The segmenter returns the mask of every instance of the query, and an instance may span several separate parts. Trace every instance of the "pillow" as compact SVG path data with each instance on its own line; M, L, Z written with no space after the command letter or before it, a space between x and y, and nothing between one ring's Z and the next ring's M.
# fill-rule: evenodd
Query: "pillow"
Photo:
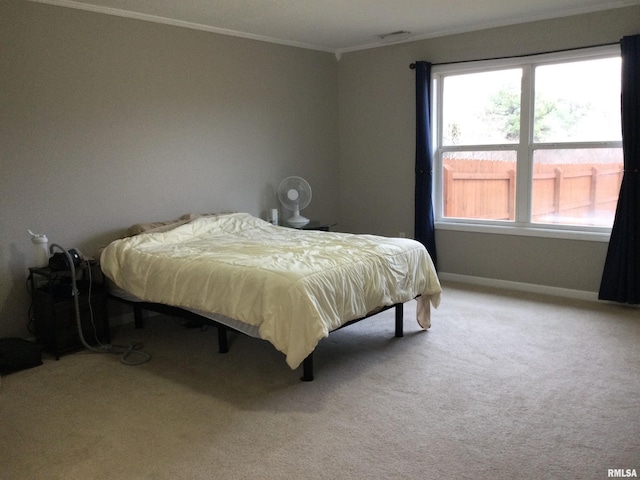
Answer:
M168 231L181 225L185 224L198 217L198 214L185 214L175 220L157 222L141 223L136 224L129 227L127 236L134 236L143 233L160 233Z
M141 223L136 224L129 227L127 236L134 236L143 233L160 233L165 232L177 227L185 224L200 217L212 217L234 213L232 210L227 212L222 212L198 214L191 213L182 215L182 216L175 220L157 222Z

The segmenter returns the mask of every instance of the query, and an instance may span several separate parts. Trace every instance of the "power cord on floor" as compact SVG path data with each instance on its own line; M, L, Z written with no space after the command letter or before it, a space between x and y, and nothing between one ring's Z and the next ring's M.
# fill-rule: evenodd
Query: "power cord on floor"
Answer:
M99 346L95 347L91 345L85 340L82 327L78 298L79 292L77 287L75 266L71 255L59 245L54 243L50 247L50 254L56 248L60 249L66 257L71 274L72 290L78 334L81 341L85 348L98 353L102 353L121 354L121 363L128 365L139 365L148 362L152 356L142 350L142 343L137 343L130 345L101 344L96 337ZM93 325L93 315L91 311L91 320ZM91 303L89 297L89 307L91 310Z

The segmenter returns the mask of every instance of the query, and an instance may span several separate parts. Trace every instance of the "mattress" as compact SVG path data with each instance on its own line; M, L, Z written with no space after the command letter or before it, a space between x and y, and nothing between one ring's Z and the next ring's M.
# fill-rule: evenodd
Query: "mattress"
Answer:
M232 329L256 338L260 338L259 328L255 326L247 324L229 317L219 314L191 308L183 308L183 309L191 312L203 317L224 325ZM127 302L143 302L143 300L116 286L113 282L109 281L108 284L109 292L112 296L117 297Z
M418 297L417 321L424 328L430 328L430 307L437 307L440 301L441 289L432 261L423 245L410 239L328 232L304 231L274 225L245 213L234 213L194 219L167 231L142 234L112 242L102 251L100 263L104 274L120 288L143 301L161 303L233 319L251 327L283 353L289 366L294 369L313 351L320 340L345 323L363 317L378 307L402 303Z

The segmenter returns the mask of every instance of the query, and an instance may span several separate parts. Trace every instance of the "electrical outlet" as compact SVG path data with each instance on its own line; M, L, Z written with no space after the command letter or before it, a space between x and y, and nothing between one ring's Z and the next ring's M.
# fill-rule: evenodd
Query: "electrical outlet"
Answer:
M406 236L405 232L399 232L399 237L401 238L405 238Z

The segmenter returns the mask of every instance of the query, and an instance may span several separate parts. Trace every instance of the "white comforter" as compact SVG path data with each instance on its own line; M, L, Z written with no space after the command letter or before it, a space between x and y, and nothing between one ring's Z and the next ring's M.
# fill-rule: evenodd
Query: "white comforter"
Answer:
M116 285L144 301L161 303L224 315L257 327L261 336L285 354L288 365L294 369L314 350L318 342L342 324L365 315L378 307L409 301L418 295L418 322L424 328L430 327L430 305L439 306L441 288L432 262L422 243L407 239L328 232L304 231L275 226L248 214L238 213L196 219L165 233L148 233L112 242L101 254L101 269Z

